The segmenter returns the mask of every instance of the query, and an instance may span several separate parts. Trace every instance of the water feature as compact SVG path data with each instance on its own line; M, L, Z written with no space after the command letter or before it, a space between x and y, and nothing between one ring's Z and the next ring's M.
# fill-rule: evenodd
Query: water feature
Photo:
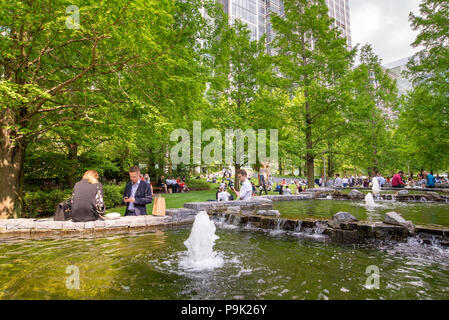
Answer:
M181 264L182 267L188 270L198 271L214 269L222 266L223 260L213 249L215 242L219 237L215 234L216 228L214 222L209 219L209 217L205 211L201 211L196 215L189 238L184 243L188 250L187 256L182 259Z
M366 206L371 208L376 206L376 204L374 200L373 195L371 193L367 193L369 194L366 194L365 199L365 204Z
M191 225L152 232L106 237L27 240L10 240L2 242L0 248L0 299L317 299L321 298L340 299L447 299L449 295L449 251L415 243L385 244L381 247L363 246L348 246L310 241L293 237L272 237L262 233L218 228L215 232L219 238L214 247L224 261L222 267L199 272L186 269L180 264L187 253L184 243L191 233ZM70 265L76 265L80 271L80 290L69 290L66 286L66 268ZM375 290L366 289L367 267L373 265L378 266L381 271L380 288ZM202 222L209 229L205 218Z
M367 207L364 201L332 200L330 201L320 200L305 200L301 201L282 201L274 203L273 209L279 210L282 218L305 219L309 218L314 219L324 218L329 219L336 213L340 211L349 212L358 219L363 220L383 221L386 212L394 211L402 215L407 220L411 220L416 225L436 225L449 227L449 205L446 203L425 203L417 202L411 203L392 201L376 201L375 207Z
M373 177L372 180L372 190L374 195L379 195L380 193L381 188L377 177Z

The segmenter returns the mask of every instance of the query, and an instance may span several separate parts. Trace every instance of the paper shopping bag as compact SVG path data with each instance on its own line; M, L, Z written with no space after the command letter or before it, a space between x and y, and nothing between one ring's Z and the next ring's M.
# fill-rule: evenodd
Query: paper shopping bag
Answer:
M164 198L160 196L154 198L154 203L153 208L152 215L157 216L165 216L166 212L166 209L165 198Z

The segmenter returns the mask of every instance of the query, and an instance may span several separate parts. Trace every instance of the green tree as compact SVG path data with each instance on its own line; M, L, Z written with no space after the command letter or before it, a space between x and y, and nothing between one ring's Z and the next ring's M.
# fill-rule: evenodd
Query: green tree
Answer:
M223 50L221 58L216 65L216 75L220 80L219 85L212 86L209 95L211 106L207 118L211 120L209 125L221 130L224 132L226 128L241 129L243 133L248 129L265 129L273 128L276 112L277 96L272 92L270 87L273 75L271 57L267 55L265 45L265 37L259 40L251 40L250 32L246 25L237 20L222 35L223 45L228 50ZM236 172L247 163L249 158L236 150L233 154L233 165ZM249 149L249 145L242 150L245 154ZM235 176L235 185L237 189L239 184ZM240 138L236 133L236 140Z
M420 5L420 15L410 13L411 29L420 32L411 46L423 48L408 62L409 75L413 81L414 87L413 91L409 93L402 107L400 117L400 130L406 134L408 138L404 138L403 155L414 161L413 168L420 170L427 168L433 170L440 168L447 168L449 164L446 151L449 146L449 48L449 3L444 0L424 0Z
M340 125L344 124L344 120L341 116L341 111L344 106L344 92L339 90L344 76L349 70L354 53L347 49L346 42L338 30L332 27L332 21L328 14L328 9L324 0L288 0L284 2L284 17L273 15L272 23L276 36L274 40L274 45L277 50L277 61L282 79L281 86L287 90L294 101L299 101L294 105L297 117L296 122L301 125L300 129L303 133L305 145L304 152L309 187L314 187L314 159L323 152L328 139L334 136ZM299 95L304 98L296 99Z
M347 154L351 154L352 163L367 170L370 175L374 175L384 168L389 159L389 140L391 139L394 113L397 107L398 98L396 85L394 81L382 67L379 58L374 53L370 45L364 45L360 51L360 65L353 70L348 83L348 88L352 93L352 102L345 117L349 120L348 129L352 134L348 138L345 148Z
M134 135L136 129L152 134L138 126L138 121L151 113L155 122L163 118L167 124L189 112L190 105L197 109L206 86L206 77L202 78L198 74L202 70L199 39L203 38L207 21L201 15L202 1L185 2L164 0L152 1L135 0L124 3L118 0L98 1L82 1L79 5L79 24L65 23L70 14L65 11L71 3L64 1L51 2L38 0L34 1L0 1L0 76L1 135L0 140L0 176L5 183L0 192L0 217L20 216L22 199L24 164L27 147L39 137L69 123L96 121L125 124L121 129L124 138L125 154L136 145L139 133ZM70 144L70 133L63 137ZM151 115L143 121L150 121ZM205 1L206 6L213 1ZM167 126L159 126L162 131Z

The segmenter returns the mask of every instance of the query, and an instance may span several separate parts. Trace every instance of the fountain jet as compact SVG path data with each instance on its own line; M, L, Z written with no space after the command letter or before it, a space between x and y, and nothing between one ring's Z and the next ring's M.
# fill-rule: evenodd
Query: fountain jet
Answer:
M375 206L375 202L373 197L371 193L368 193L365 197L365 205L369 207L373 207Z
M215 234L216 228L214 222L209 219L209 217L205 211L200 211L195 218L189 238L184 243L188 250L187 255L181 262L180 264L183 268L195 271L208 270L223 266L223 259L216 254L213 249L215 242L219 237Z

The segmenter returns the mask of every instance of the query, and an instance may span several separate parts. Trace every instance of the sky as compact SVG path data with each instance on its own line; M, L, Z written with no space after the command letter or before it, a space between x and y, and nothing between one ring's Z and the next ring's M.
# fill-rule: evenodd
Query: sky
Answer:
M384 65L412 55L418 50L411 47L410 44L415 40L417 33L411 29L408 19L409 12L413 12L419 15L419 5L422 0L349 0L352 40L353 47L358 43L362 45L369 43L372 45L374 51L382 60L382 64Z

